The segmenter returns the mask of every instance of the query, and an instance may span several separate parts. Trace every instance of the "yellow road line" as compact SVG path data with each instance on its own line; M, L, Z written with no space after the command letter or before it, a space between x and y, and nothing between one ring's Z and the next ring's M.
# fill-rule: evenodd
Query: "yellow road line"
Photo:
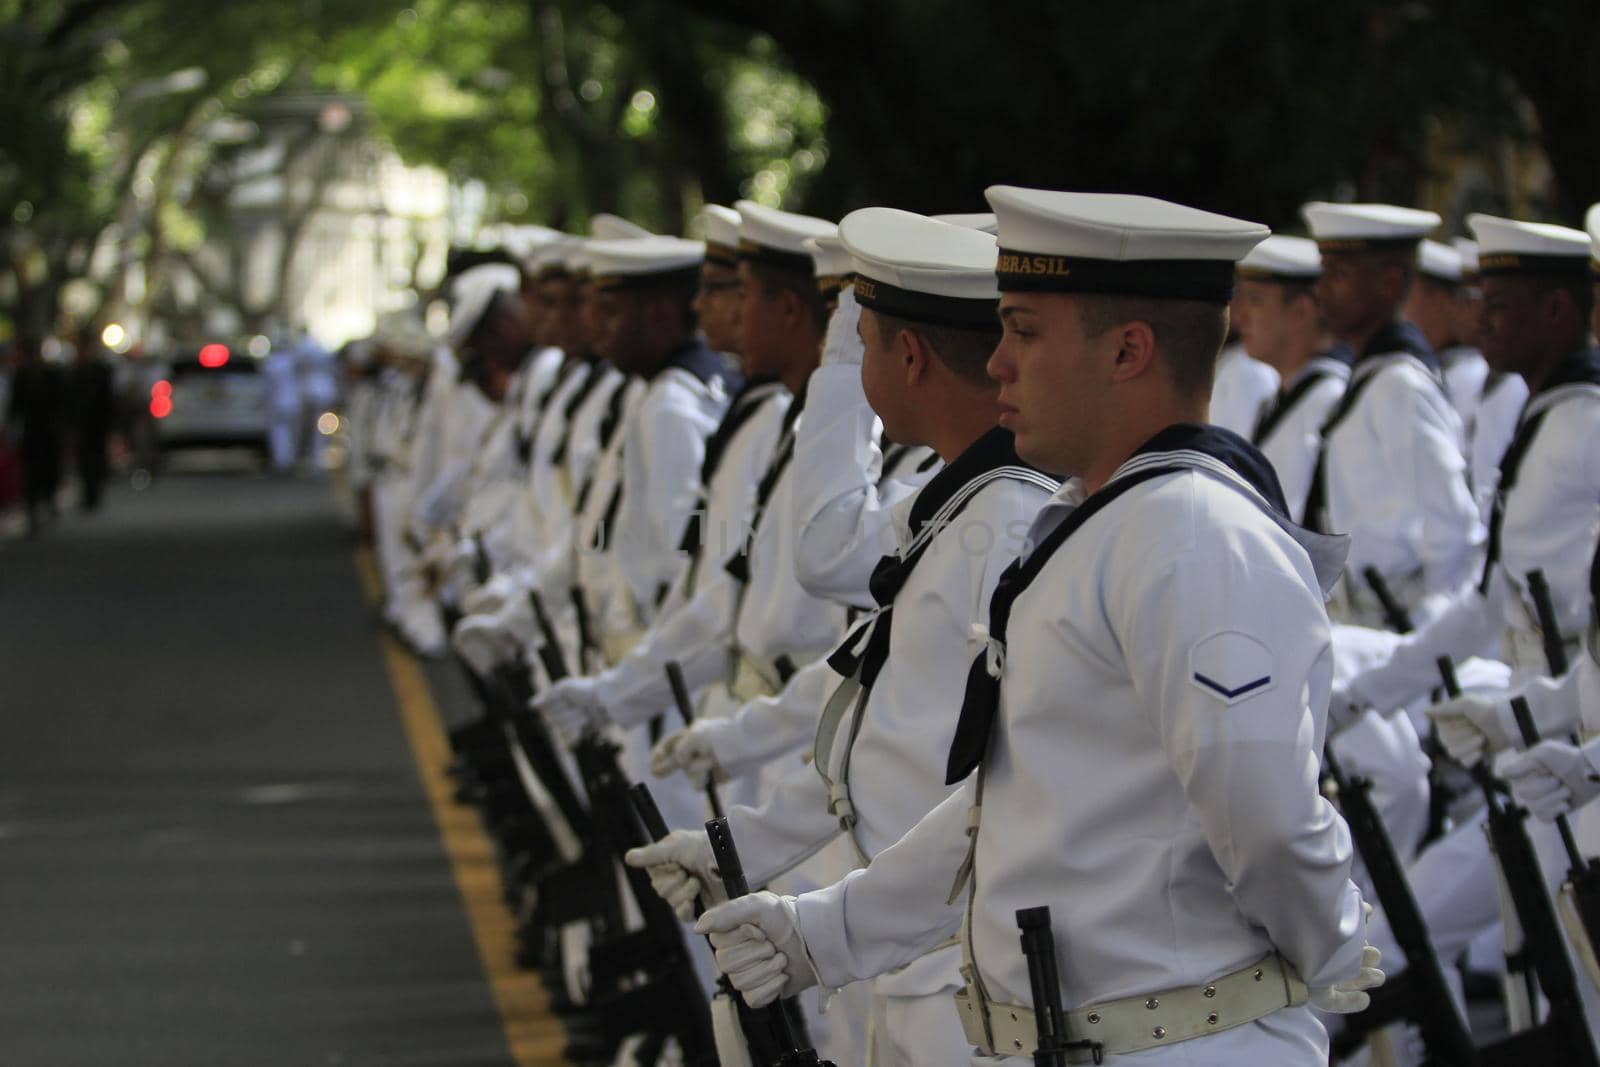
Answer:
M494 852L474 809L454 802L454 787L444 771L451 755L443 722L426 678L415 659L386 631L378 636L390 682L397 699L402 722L471 926L479 957L490 985L511 1054L518 1067L560 1067L564 1035L548 1008L547 997L537 977L518 968L515 962L515 923L504 902ZM381 602L381 583L370 549L357 549L356 566L370 604Z

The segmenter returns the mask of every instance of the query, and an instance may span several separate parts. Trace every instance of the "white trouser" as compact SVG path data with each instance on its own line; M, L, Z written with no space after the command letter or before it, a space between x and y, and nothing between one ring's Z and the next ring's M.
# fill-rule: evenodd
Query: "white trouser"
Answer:
M962 1067L970 1061L971 1053L950 990L922 996L889 996L872 989L869 999L869 1032L868 1067Z

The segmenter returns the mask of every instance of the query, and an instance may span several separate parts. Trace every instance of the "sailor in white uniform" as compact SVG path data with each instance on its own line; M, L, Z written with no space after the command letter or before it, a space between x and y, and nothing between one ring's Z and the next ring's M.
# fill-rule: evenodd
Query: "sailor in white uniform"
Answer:
M1434 213L1386 205L1310 203L1302 209L1322 253L1323 271L1316 291L1331 333L1353 351L1355 363L1349 389L1324 428L1322 451L1304 517L1313 528L1351 535L1350 564L1329 611L1336 621L1385 629L1387 621L1366 576L1371 568L1418 625L1438 612L1477 567L1483 531L1466 481L1462 422L1445 394L1437 361L1423 336L1398 318L1415 270L1416 244L1440 222Z
M859 306L849 283L854 269L849 252L835 235L807 239L820 289L832 309L821 360L806 386L812 414L798 423L788 492L795 528L795 576L806 592L859 611L873 608L870 577L882 555L895 551L894 508L933 478L943 461L925 446L889 442L862 389L860 368L864 349L858 332ZM652 753L651 772L663 778L681 770L698 783L713 775L721 781L742 779L782 756L801 753L815 738L817 716L832 677L825 662L818 660L796 672L777 694L753 697L730 714L701 719L663 739Z
M1347 353L1329 343L1313 290L1322 269L1316 243L1300 237L1273 235L1251 250L1237 268L1237 293L1232 305L1234 322L1248 354L1276 370L1283 387L1259 413L1251 432L1251 441L1271 461L1296 522L1311 485L1320 442L1320 429L1346 388L1350 371Z
M971 671L946 775L965 784L905 837L837 885L792 900L761 892L707 911L696 927L712 934L720 964L753 1004L818 980L829 988L894 969L961 933L968 985L958 1003L982 1057L1029 1057L1035 1042L1028 969L1018 948L1017 909L1048 905L1070 1039L1116 1063L1325 1065L1327 1037L1306 1001L1332 1011L1360 1010L1381 974L1365 939L1347 832L1317 786L1332 651L1323 597L1342 561L1343 543L1293 527L1268 463L1238 436L1204 426L1215 359L1223 338L1234 263L1267 234L1266 228L1146 198L995 187L1004 337L989 366L1000 382L1001 424L1014 431L1018 456L1047 470L1076 472L1034 521L1031 552L1001 577Z
M412 648L428 656L443 653L447 637L432 586L434 573L448 561L453 542L449 531L465 500L465 485L484 432L495 413L493 404L470 378L479 371L472 346L479 331L488 330L491 347L502 332L498 319L512 323L506 334L526 336L518 270L506 263L487 263L464 270L452 283L452 317L447 339L449 350L438 353L424 392L413 435L407 525L410 542L417 553L390 587L386 614Z
M1260 410L1280 390L1281 382L1276 370L1249 354L1243 340L1239 339L1225 346L1218 362L1209 414L1209 422L1243 435L1248 435Z
M864 862L896 841L951 792L943 773L958 710L941 702L965 683L967 642L1000 573L1019 552L1023 533L1057 482L1017 460L1009 431L997 427L996 387L983 370L998 338L993 237L892 209L872 208L854 212L841 222L841 236L854 257L861 337L867 354L856 380L896 441L935 446L948 465L921 492L895 509L900 537L896 552L881 559L872 587L880 610L858 625L828 660L836 667L811 766L795 765L760 808L734 807L728 817L752 884L762 885L846 833ZM879 1067L967 1063L967 1052L948 998L960 987L959 952L951 945L874 982L871 1062ZM628 863L647 868L663 897L679 908L714 882L709 842L703 830L685 830L627 856Z
M1526 384L1519 375L1490 371L1485 361L1483 380L1477 396L1472 398L1463 397L1459 388L1451 387L1452 398L1462 411L1467 437L1469 479L1482 521L1487 528L1494 497L1500 461L1511 441L1528 394ZM1477 243L1467 238L1458 238L1452 243L1462 261L1462 284L1456 333L1461 345L1481 353L1479 343L1482 303L1482 292Z
M592 677L570 679L540 695L534 702L564 736L576 736L587 722L603 717L624 726L638 725L670 706L671 694L663 668L668 661L679 662L692 693L719 681L740 692L740 700L777 691L794 667L816 658L836 641L844 622L842 609L806 595L795 583L791 552L783 547L793 539L777 508L792 453L797 404L785 404L778 435L767 458L753 502L748 545L742 537L732 553L704 568L704 583L611 668ZM806 238L833 230L833 223L740 202L740 273L743 289L740 353L746 367L759 377L776 375L792 392L800 392L819 358L823 321L810 258L800 246Z
M1341 719L1369 707L1386 711L1411 704L1439 685L1438 656L1460 662L1491 648L1512 667L1511 683L1517 690L1534 687L1547 672L1536 612L1528 591L1528 573L1542 570L1549 584L1564 643L1574 653L1589 612L1585 565L1600 528L1600 356L1587 344L1589 240L1579 231L1473 214L1468 220L1479 242L1486 304L1480 343L1492 369L1524 378L1532 393L1513 442L1502 461L1485 565L1477 582L1464 588L1439 615L1400 641L1386 660L1355 675L1332 699L1329 715ZM1425 849L1408 875L1441 960L1454 959L1500 918L1490 858L1479 826L1468 822ZM1503 692L1473 692L1429 710L1445 748L1460 762L1469 766L1489 752L1516 746L1517 730ZM1566 873L1558 840L1548 829L1536 838L1553 885ZM1386 952L1394 941L1382 916L1372 924L1372 940ZM1577 723L1559 720L1542 723L1550 735L1569 733Z

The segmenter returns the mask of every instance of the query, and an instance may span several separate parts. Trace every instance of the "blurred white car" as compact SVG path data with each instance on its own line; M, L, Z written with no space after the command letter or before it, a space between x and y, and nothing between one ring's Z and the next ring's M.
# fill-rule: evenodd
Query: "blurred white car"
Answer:
M162 450L190 447L250 447L266 455L271 417L269 385L257 361L241 347L212 343L172 359L164 375L151 384L148 406Z

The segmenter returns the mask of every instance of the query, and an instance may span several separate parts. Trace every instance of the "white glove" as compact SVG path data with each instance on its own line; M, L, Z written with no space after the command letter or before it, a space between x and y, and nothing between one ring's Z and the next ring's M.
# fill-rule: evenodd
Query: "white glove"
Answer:
M835 309L830 317L826 332L820 361L820 365L861 365L864 355L864 348L857 331L860 314L860 307L855 298L853 288L847 285L841 292Z
M562 744L571 747L582 735L586 728L604 724L606 720L599 679L595 677L576 677L565 679L529 700L529 709L543 716Z
M666 778L680 770L695 786L704 788L710 781L725 782L729 778L718 763L707 733L692 726L667 735L652 749L650 760L650 773L659 778Z
M1312 1006L1324 1012L1335 1014L1350 1014L1365 1010L1370 1005L1370 995L1366 991L1381 985L1385 980L1385 974L1379 967L1381 956L1380 950L1369 944L1364 946L1358 974L1352 979L1329 986L1309 990L1309 1001Z
M1358 693L1341 686L1337 686L1330 692L1326 732L1328 737L1332 738L1355 724L1362 716L1369 705Z
M693 922L695 901L698 897L710 904L724 902L726 898L707 834L702 830L675 830L660 840L649 845L629 850L623 859L631 867L647 870L655 892L671 906L680 919L686 922Z
M1495 762L1495 774L1507 782L1517 803L1527 808L1542 820L1548 822L1588 803L1600 794L1600 774L1584 749L1561 740L1544 740L1525 752L1507 752Z
M1426 712L1435 725L1440 742L1452 758L1464 766L1471 767L1493 752L1514 746L1512 740L1514 735L1505 719L1509 712L1508 704L1502 713L1502 703L1471 695L1464 695L1427 708Z
M795 898L764 891L748 895L708 910L696 923L695 932L709 936L719 970L727 976L750 1008L760 1008L782 997L790 997L820 982L806 953L797 918Z
M526 598L526 591L509 572L503 572L493 575L487 582L464 595L460 604L465 615L492 614L502 609L510 599L520 596Z
M477 586L476 570L477 556L476 546L471 539L463 538L451 546L447 559L442 569L442 584L451 585L460 590L471 590Z

